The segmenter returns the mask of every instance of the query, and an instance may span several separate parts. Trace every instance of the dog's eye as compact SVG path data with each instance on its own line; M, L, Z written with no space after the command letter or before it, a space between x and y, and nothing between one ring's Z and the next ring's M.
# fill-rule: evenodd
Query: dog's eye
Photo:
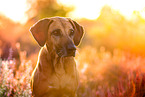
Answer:
M53 31L52 34L56 36L61 36L61 30L59 29L57 29Z
M70 29L70 34L68 35L73 36L74 34L74 30L72 29Z

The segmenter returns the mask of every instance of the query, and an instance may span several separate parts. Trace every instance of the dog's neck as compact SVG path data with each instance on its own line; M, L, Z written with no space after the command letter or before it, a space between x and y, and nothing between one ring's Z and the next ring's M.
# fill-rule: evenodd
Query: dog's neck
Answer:
M58 63L60 61L61 61L62 58L57 55L54 49L46 44L44 47L46 48L47 52L47 60L51 61L51 64L54 65Z

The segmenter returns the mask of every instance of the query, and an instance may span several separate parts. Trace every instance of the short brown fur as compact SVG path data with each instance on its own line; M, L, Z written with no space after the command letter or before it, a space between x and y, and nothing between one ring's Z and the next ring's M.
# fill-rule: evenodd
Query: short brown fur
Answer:
M83 28L76 22L70 19L66 18L59 17L55 17L53 18L47 18L39 21L30 28L30 30L35 39L42 48L41 49L39 53L37 64L33 72L31 81L32 95L34 97L76 97L76 93L78 86L79 79L75 61L74 60L73 53L74 55L74 50L73 50L69 56L69 53L68 53L66 48L75 45L73 48L74 49L76 45L77 47L83 35ZM74 34L73 36L73 32L71 36L71 31L69 30L74 30ZM59 29L61 31L56 31ZM59 32L61 33L56 33Z

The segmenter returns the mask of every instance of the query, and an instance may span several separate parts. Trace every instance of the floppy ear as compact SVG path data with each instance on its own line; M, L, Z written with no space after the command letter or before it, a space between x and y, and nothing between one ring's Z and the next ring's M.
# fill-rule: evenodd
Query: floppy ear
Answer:
M30 31L35 39L38 43L40 46L44 46L45 43L47 38L47 35L48 31L47 33L49 25L51 24L52 20L48 19L43 19L41 20L40 20L33 25L30 29Z
M73 39L74 41L74 43L77 47L78 46L83 36L84 32L84 31L83 27L76 22L76 21L69 19L68 19L72 25L75 31L75 34Z

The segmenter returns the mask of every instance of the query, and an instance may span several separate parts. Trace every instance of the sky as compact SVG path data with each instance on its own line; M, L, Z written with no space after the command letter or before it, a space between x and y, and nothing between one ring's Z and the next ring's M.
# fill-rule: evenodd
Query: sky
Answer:
M69 13L68 16L72 17L73 18L80 18L95 19L100 15L100 11L104 5L108 5L109 6L115 10L118 11L127 18L130 18L133 12L135 11L139 11L140 15L144 18L145 18L145 1L143 0L57 0L58 3L67 6L74 6L75 8L75 10L74 11ZM0 0L0 14L2 14L16 22L24 23L26 22L28 17L27 17L25 13L28 9L28 7L26 1L27 0Z

